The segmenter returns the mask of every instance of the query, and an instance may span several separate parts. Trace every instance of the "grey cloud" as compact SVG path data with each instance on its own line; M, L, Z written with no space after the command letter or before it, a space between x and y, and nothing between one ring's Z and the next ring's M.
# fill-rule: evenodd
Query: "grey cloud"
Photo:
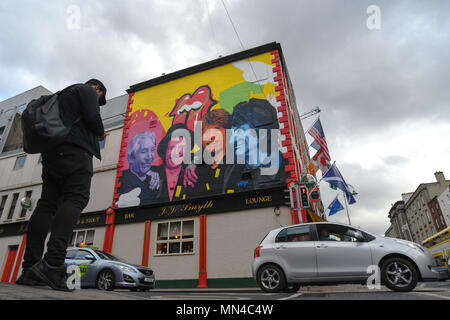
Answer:
M400 166L408 162L409 160L408 158L398 155L390 155L392 156L381 157L381 159L386 165L395 166Z

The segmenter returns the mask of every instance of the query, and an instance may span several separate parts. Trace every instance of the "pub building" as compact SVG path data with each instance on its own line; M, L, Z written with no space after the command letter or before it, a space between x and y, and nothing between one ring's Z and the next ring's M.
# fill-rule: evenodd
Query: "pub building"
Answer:
M70 246L91 246L115 254L130 263L148 266L154 270L157 288L189 288L252 287L257 285L252 277L251 270L254 250L269 231L278 227L304 222L322 220L323 208L321 201L312 201L310 209L298 209L294 196L291 202L288 186L298 183L307 172L310 157L306 140L280 44L274 42L224 57L130 86L126 94L109 100L101 111L108 137L101 147L102 161L95 159L90 202L81 215L70 241ZM39 155L28 155L19 149L14 152L0 153L0 170L4 176L0 185L0 272L2 282L15 282L20 272L26 238L27 223L41 191L42 182L40 176L42 168ZM249 132L261 137L275 128L279 134L275 137L276 153L260 152L260 142L252 144L251 135L243 136L246 150L227 143L205 138L206 128L229 129L239 146L239 128L251 128ZM194 161L189 165L175 160L174 154L184 159L186 155L206 155L201 151L211 151L214 162ZM250 151L253 144L259 151L256 162L251 162L249 152L243 152L244 162L229 163L229 154L238 156L242 150ZM203 126L199 140L182 137L174 138L168 134L180 128L196 137L200 121ZM15 170L16 162L19 157L26 157L23 167ZM26 210L21 204L30 199L32 206Z

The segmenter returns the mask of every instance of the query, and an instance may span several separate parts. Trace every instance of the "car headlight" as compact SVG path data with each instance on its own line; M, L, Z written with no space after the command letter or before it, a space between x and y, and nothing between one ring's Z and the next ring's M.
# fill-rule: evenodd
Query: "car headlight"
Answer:
M134 269L130 267L122 265L117 266L123 271L134 273L136 273L138 272Z

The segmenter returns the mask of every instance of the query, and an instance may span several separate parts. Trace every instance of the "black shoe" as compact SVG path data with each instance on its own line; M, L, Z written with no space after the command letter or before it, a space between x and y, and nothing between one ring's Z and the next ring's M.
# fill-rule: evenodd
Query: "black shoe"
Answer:
M39 286L46 286L47 284L48 283L44 282L35 276L33 275L35 274L31 273L29 269L23 269L20 277L17 279L15 283L20 285Z
M65 265L58 267L54 267L49 265L45 260L41 260L30 268L30 272L36 277L42 281L43 281L53 289L61 291L73 292L75 289L68 288L67 283L67 269Z

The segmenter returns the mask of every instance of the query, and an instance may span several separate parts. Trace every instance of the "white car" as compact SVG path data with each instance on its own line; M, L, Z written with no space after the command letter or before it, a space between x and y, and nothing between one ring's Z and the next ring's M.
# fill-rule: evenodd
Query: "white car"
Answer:
M375 235L344 224L323 222L319 223L310 223L288 226L270 231L255 251L252 270L253 276L264 292L296 292L302 284L347 283L361 283L366 284L369 277L373 277L378 272L382 284L395 291L410 291L414 289L419 281L437 280L446 276L439 272L434 259L421 245L407 241Z

